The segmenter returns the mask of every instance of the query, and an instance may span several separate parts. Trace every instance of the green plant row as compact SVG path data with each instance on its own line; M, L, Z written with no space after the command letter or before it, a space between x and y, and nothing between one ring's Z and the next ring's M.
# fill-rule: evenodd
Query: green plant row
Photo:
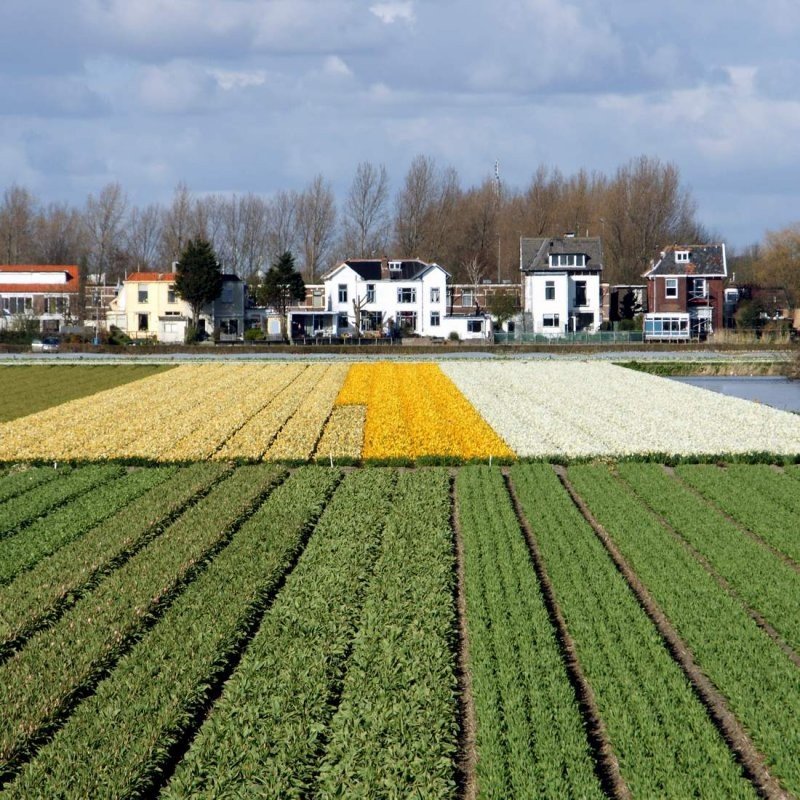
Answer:
M47 483L9 500L0 506L0 539L10 535L53 509L85 492L122 475L124 469L119 465L89 465L81 469L71 470L62 478Z
M480 798L527 798L602 797L579 709L524 539L500 471L483 466L460 469L456 482L458 517L463 539L466 609L469 649L469 669L476 715L477 779Z
M0 657L6 655L12 645L75 602L93 583L138 550L150 539L162 532L165 526L198 494L205 491L225 473L222 465L200 463L179 471L165 483L158 485L102 523L46 558L29 571L21 574L10 584L0 588Z
M140 635L150 618L160 615L179 590L196 575L198 567L228 540L232 531L269 489L281 473L273 466L241 468L219 484L168 529L74 606L53 626L33 636L0 670L0 776L7 772L41 734L60 720L78 695L86 692L127 648L133 637Z
M726 513L785 555L800 563L800 536L796 533L800 525L800 486L788 474L780 474L767 465L728 465L724 470L714 466L682 466L676 470L678 475Z
M749 733L755 745L764 756L771 772L791 794L800 794L800 727L796 724L800 716L800 670L750 617L740 603L723 590L682 544L669 534L629 487L601 466L577 466L569 470L570 480L617 545L626 560L664 612L690 650L696 663L727 699L730 708Z
M174 368L174 365L89 365L85 364L71 365L26 365L0 366L0 382L5 387L0 401L0 422L35 413L59 404L132 382Z
M0 503L22 494L40 485L59 477L63 478L69 471L69 467L63 467L55 470L51 464L47 466L32 467L24 466L18 469L2 470L0 480Z
M619 473L648 507L660 514L679 534L707 559L713 569L722 576L749 607L762 615L796 651L800 653L800 575L767 548L742 533L738 528L679 481L670 476L659 465L619 465Z
M347 665L347 661L390 506L395 475L389 470L362 470L349 474L333 496L302 555L270 609L221 696L163 793L164 797L240 797L251 796L284 798L305 796L311 786Z
M578 659L591 688L623 778L634 797L716 798L755 797L754 789L747 780L677 664L673 661L652 621L646 615L596 535L575 506L550 466L524 466L512 469L512 479L526 517L533 530L558 603L576 647Z
M172 748L193 722L232 654L238 652L258 615L262 613L278 583L303 546L304 534L320 513L342 474L334 470L307 466L277 488L204 571L176 600L157 624L121 660L93 696L81 704L53 740L28 763L16 781L5 789L8 797L28 798L34 795L71 798L140 796L152 791L160 772L168 765Z
M454 761L458 733L454 647L455 611L453 599L455 579L450 510L450 479L446 469L428 469L400 473L380 551L369 587L343 685L341 700L330 726L330 736L313 795L318 798L361 798L414 796L431 799L455 797Z
M89 530L94 526L117 512L143 493L174 474L174 468L155 468L127 473L118 478L81 495L24 528L17 534L0 541L0 585L9 583L21 572L32 567L42 559Z

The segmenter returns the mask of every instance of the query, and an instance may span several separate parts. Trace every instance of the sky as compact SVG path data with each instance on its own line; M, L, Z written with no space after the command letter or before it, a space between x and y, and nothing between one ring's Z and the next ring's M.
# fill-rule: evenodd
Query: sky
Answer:
M111 181L120 181L132 204L167 203L181 180L196 193L256 193L267 197L282 189L302 189L320 172L343 198L361 160L385 165L396 190L415 155L423 154L457 170L464 186L477 185L498 167L504 186L523 188L541 163L570 174L581 168L613 174L620 165L643 154L674 163L698 204L698 220L736 249L761 240L764 234L800 220L800 2L793 0L668 0L659 4L632 0L173 0L1 0L0 15L0 191L15 183L34 191L44 202L65 201L79 205Z

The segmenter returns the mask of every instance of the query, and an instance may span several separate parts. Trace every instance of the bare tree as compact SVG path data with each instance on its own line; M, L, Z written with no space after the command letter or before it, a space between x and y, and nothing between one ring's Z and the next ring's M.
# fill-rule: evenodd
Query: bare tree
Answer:
M37 209L37 201L33 194L23 187L14 184L4 191L2 206L0 206L0 242L2 242L2 262L6 264L16 264L30 261L34 247L34 226Z
M281 190L266 205L265 233L267 254L266 259L269 264L274 263L284 252L293 252L297 250L297 212L299 204L299 196L296 192Z
M164 216L160 249L160 258L163 266L168 266L179 260L189 240L198 237L209 238L201 227L197 204L185 183L181 181L176 187L171 204Z
M234 273L246 279L251 277L266 264L266 241L267 237L266 216L266 205L262 199L252 194L243 197L215 198L214 209L218 211L220 223L219 228L213 231L218 235L212 236L220 261L225 271ZM214 220L218 216L213 214Z
M619 168L605 196L604 222L607 260L610 269L608 275L613 282L636 283L649 265L651 260L664 245L673 242L691 243L706 235L695 219L696 206L689 192L681 186L678 167L673 164L663 164L657 159L642 156Z
M86 233L80 211L64 203L51 203L39 213L35 221L35 243L34 260L39 263L48 264L76 264L87 250Z
M336 212L334 196L330 186L321 175L317 175L306 189L300 194L297 211L297 228L303 260L304 276L307 282L313 283L326 267L334 236L336 217Z
M127 205L127 198L119 182L113 182L106 185L97 196L89 195L84 216L90 249L90 271L99 274L106 273L107 279L112 280L122 276L119 269L114 267L123 248L124 221Z
M425 239L425 226L426 220L435 201L437 180L435 161L429 157L418 155L413 160L406 175L403 186L395 198L395 242L399 254L406 256L413 256L420 253Z
M389 184L387 171L384 165L376 166L369 162L361 162L358 166L344 205L344 249L347 256L361 258L385 254L389 230L388 200Z
M781 230L767 232L764 244L758 259L754 265L754 271L759 283L768 287L784 287L791 302L797 304L800 300L800 223L795 223Z
M164 211L162 207L157 204L151 204L141 209L134 206L129 216L126 234L126 245L130 258L136 269L145 270L154 269L158 264L163 231Z

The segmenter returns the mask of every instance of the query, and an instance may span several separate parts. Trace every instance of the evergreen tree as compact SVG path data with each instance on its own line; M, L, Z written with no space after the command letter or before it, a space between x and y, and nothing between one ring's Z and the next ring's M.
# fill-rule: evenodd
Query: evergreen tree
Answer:
M221 269L211 244L207 241L198 238L189 241L176 267L175 290L176 294L191 306L193 331L197 331L199 316L203 306L216 300L221 294L223 283Z
M274 309L281 315L285 333L287 309L293 301L302 301L305 297L305 284L301 275L296 269L293 254L289 251L285 251L269 269L256 293L257 303Z

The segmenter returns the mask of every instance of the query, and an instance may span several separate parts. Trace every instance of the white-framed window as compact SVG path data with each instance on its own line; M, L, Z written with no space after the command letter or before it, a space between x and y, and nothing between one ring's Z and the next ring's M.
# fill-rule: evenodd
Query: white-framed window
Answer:
M555 300L555 281L545 281L545 300Z
M585 254L551 254L549 258L549 263L550 267L585 267L586 258Z
M471 307L475 305L474 292L472 289L463 289L462 292L462 298L461 307Z
M483 331L483 320L467 320L467 331L471 333L479 333Z
M587 305L587 281L575 281L575 306L583 307Z
M688 250L683 250L679 251L675 251L675 263L688 263L690 259L690 254Z
M559 314L544 314L542 321L543 327L548 328L559 328L560 326Z
M398 287L397 292L397 303L416 303L416 289L412 287Z
M139 313L138 316L138 331L144 332L149 330L149 315L146 313Z
M176 290L172 286L168 288L167 295L167 304L175 304L177 301Z
M366 285L366 303L375 303L375 283L370 283Z
M430 292L430 303L440 303L440 287L431 287Z
M148 288L138 288L138 302L142 304L148 303Z
M440 312L436 311L430 312L430 327L440 327Z
M32 297L9 297L4 300L4 306L9 314L22 314L32 310Z
M665 278L665 298L678 298L678 278Z
M708 295L708 285L705 278L695 278L690 279L688 295L689 293L689 299L705 299Z
M347 303L348 299L348 288L346 284L338 284L338 303Z
M401 330L416 331L417 327L417 311L399 311L397 315L398 324Z

